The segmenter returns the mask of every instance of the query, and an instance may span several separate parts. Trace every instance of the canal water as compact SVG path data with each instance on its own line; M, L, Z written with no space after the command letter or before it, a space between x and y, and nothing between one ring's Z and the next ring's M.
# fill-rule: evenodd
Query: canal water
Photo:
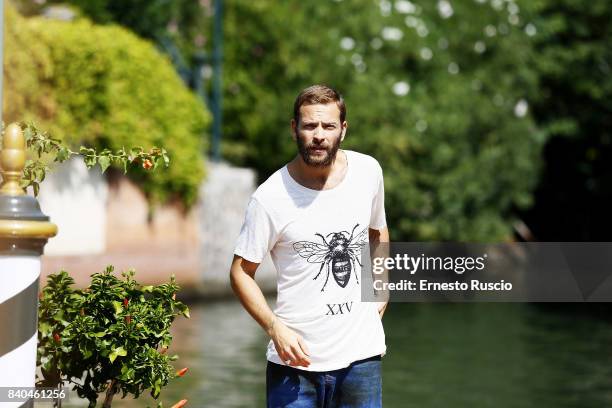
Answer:
M606 314L583 305L542 305L489 303L469 304L451 304L395 303L390 305L384 319L388 350L383 360L383 401L385 407L522 408L558 408L562 407L595 408L612 406L612 321L601 316ZM187 407L235 408L242 407L263 407L265 403L265 356L266 336L236 301L191 304L191 319L179 318L174 325L174 342L171 351L181 356L175 363L177 368L190 367L187 376L172 381L162 392L161 398L166 408L184 397L189 400ZM112 407L156 407L154 400L147 394L137 400L116 398ZM65 407L87 407L74 398Z

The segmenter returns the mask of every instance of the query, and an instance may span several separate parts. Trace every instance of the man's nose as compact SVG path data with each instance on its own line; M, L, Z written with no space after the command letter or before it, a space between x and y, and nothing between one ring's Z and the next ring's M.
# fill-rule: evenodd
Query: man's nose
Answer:
M323 129L321 124L319 124L314 130L314 137L317 138L322 138L323 133Z

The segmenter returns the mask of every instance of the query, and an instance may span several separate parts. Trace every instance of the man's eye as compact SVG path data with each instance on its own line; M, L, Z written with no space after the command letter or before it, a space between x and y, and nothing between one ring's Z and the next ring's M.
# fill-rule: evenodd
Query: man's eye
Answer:
M325 126L325 129L332 130L336 128L334 125L329 125Z

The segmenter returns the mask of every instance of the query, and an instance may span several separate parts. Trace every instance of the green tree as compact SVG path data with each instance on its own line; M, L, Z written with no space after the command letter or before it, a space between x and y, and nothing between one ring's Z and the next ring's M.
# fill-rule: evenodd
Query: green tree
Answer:
M535 2L521 1L533 13L537 26L534 44L538 57L533 61L541 80L533 111L538 125L552 137L545 150L546 166L536 194L536 206L525 214L527 223L540 240L583 241L608 241L610 234L609 209L612 205L612 170L609 164L612 159L612 84L610 78L612 62L612 4L604 0L587 1L573 0L543 0Z
M225 93L224 117L233 118L224 124L224 155L237 163L245 163L258 169L264 178L289 159L295 150L288 131L293 99L299 90L313 83L326 83L339 89L347 99L349 128L346 146L375 156L382 163L386 178L388 221L395 239L425 239L498 240L509 236L517 208L525 208L532 204L532 190L538 179L539 157L546 135L537 129L530 115L530 105L537 92L538 81L528 20L514 2L439 2L377 1L283 2L235 0L226 4L225 39Z
M204 175L205 130L209 121L209 117L201 101L186 88L168 60L152 44L117 26L98 26L85 19L72 22L52 21L40 18L24 18L8 7L6 19L7 24L5 70L5 120L34 122L70 145L87 144L100 150L106 148L116 151L132 146L164 146L175 163L167 172L150 173L143 169L131 172L130 177L138 182L152 201L159 202L177 198L188 206L195 202L199 186Z
M110 407L114 395L121 392L123 397L131 393L136 398L147 389L156 400L159 396L161 388L174 378L183 376L187 369L176 371L170 362L176 360L178 356L165 354L173 338L168 329L178 315L189 317L189 308L174 297L179 288L173 276L169 282L156 286L142 286L135 281L133 270L122 273L123 280L112 275L113 267L109 266L101 273L92 274L91 285L82 290L73 288L74 280L64 271L49 276L40 296L40 304L38 314L38 354L37 363L41 368L42 375L36 385L44 387L59 387L66 381L71 384L81 398L89 399L89 407L95 407L99 393L106 392L104 407Z
M194 53L203 50L207 42L208 37L209 17L212 12L212 0L175 0L171 1L163 0L51 0L43 2L31 0L14 0L23 13L29 15L38 15L51 5L59 4L70 7L80 16L84 16L99 24L117 24L129 29L141 37L154 41L166 53L171 57L177 69L187 81L188 71L191 67L191 60Z

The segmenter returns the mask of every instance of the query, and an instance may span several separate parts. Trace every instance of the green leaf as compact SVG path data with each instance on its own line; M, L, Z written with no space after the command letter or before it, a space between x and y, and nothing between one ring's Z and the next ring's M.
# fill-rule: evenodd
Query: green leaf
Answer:
M83 155L90 156L95 155L95 150L92 148L88 148L84 146L81 146L79 150L79 153Z
M104 173L111 163L111 161L110 157L106 156L100 156L98 160L102 173Z
M109 354L109 358L112 364L112 362L114 362L117 357L121 356L125 356L127 355L127 351L122 347L124 346L120 346L120 347L113 349L111 353Z
M42 321L44 322L40 322L38 326L38 330L44 335L50 334L51 330L51 326L49 323Z
M32 129L29 125L24 131L24 136L27 141L29 141L32 139L33 133Z
M67 148L62 146L58 151L56 156L55 161L60 162L60 163L65 161L70 157L70 153L68 149Z
M53 319L57 321L62 321L64 318L64 312L63 310L59 310L53 317Z
M159 379L155 381L154 388L153 397L155 398L159 395L161 387L161 379L160 381Z
M43 167L36 167L38 168L34 169L35 177L38 181L43 181L45 177L45 168Z
M89 359L93 354L92 350L86 349L82 351L83 355L83 356L85 359Z
M84 162L88 169L93 167L96 163L96 158L95 154L91 154L93 155L87 155L83 157Z
M115 311L115 315L119 315L123 310L123 307L121 302L117 301L112 301L112 303L114 307Z
M166 150L164 149L162 149L162 156L166 167L168 166L170 162L170 158Z
M141 147L135 147L130 150L130 156L135 157L139 155L143 152L143 148Z

